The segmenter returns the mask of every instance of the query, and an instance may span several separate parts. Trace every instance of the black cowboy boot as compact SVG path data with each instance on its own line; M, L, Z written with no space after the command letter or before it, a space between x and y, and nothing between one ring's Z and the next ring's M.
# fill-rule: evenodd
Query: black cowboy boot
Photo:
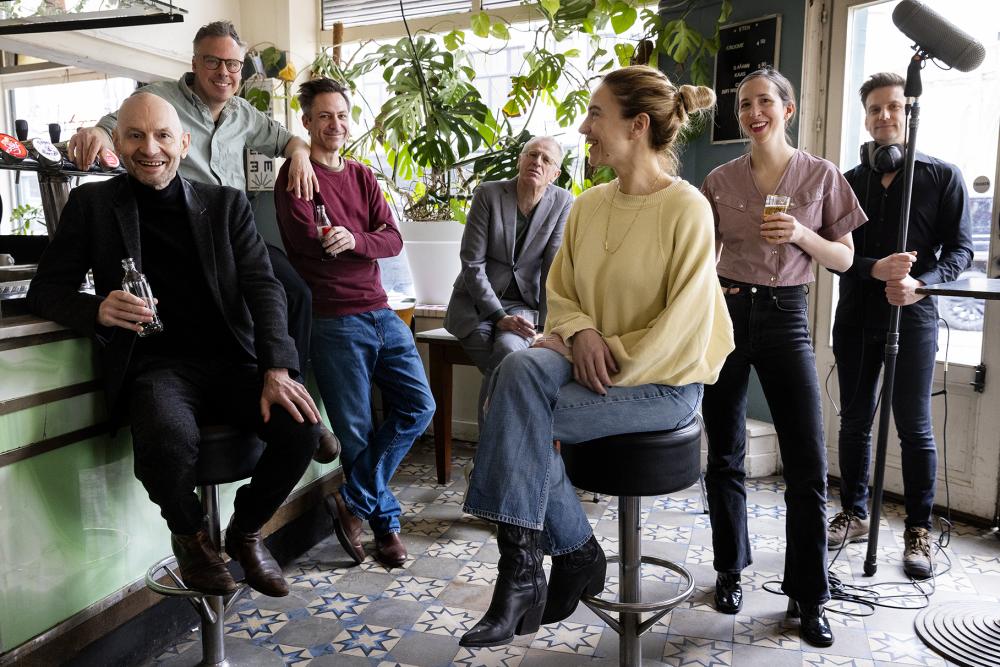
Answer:
M569 617L575 610L583 594L597 596L604 588L607 562L604 554L595 537L591 535L590 539L574 551L558 556L554 555L544 613L542 619L542 624L554 623Z
M818 647L827 647L832 645L834 641L833 633L825 614L823 603L808 605L801 605L790 598L787 613L791 618L800 617L800 638L810 645Z
M459 642L462 647L490 647L510 643L515 635L530 634L536 632L539 626L546 598L546 583L542 566L543 554L538 542L542 532L504 523L498 523L498 543L500 554L498 566L499 573L490 605L485 615Z

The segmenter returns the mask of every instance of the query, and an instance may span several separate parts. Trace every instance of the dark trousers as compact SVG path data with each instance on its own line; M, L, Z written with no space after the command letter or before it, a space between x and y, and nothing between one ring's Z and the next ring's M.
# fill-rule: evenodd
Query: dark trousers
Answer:
M786 486L786 554L782 590L790 597L805 605L829 600L826 542L826 465L819 385L808 327L806 291L803 287L775 288L738 285L739 293L725 296L734 327L735 349L727 359L716 384L705 386L703 410L708 440L707 492L713 536L714 567L717 572L737 573L752 563L747 524L745 477L747 388L751 365L756 369L775 424Z
M285 290L288 312L288 332L295 344L298 355L302 382L304 382L309 358L309 347L311 336L312 312L312 296L310 288L294 268L282 250L269 244L267 249L274 274Z
M270 421L264 424L260 411L262 382L255 364L205 360L181 360L152 357L135 361L134 376L124 394L128 396L133 440L135 473L146 489L151 500L158 505L171 531L176 534L192 534L201 527L203 516L201 505L195 492L200 423L222 423L253 429L267 445L250 481L238 490L235 501L235 523L244 532L255 532L272 516L302 476L318 443L318 426L308 423L298 424L281 406L272 406Z
M936 448L931 419L931 389L934 371L938 331L936 325L900 331L899 352L896 360L892 412L900 442L907 527L921 527L930 529L936 478ZM879 376L884 360L885 330L835 324L833 330L833 349L837 364L841 403L839 450L842 507L860 517L867 517L868 479L871 454L871 435L878 395Z

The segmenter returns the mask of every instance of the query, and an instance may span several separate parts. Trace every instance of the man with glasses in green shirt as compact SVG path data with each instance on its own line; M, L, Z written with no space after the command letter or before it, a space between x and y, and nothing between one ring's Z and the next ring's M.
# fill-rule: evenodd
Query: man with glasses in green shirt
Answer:
M192 135L189 153L181 162L178 172L187 179L245 190L244 147L272 157L283 156L290 160L288 190L297 197L311 200L319 184L309 159L310 150L307 143L236 95L240 87L245 46L230 21L216 21L200 27L193 41L192 70L176 81L154 82L139 89L163 98L176 108L182 127ZM308 359L312 316L310 291L281 250L268 244L269 257L275 275L284 287L288 304L289 333L295 342L303 372ZM82 168L92 164L102 149L114 150L111 137L117 123L117 112L105 116L93 128L82 128L70 138L67 149L70 159ZM340 443L325 427L315 459L323 463L331 461L340 453Z

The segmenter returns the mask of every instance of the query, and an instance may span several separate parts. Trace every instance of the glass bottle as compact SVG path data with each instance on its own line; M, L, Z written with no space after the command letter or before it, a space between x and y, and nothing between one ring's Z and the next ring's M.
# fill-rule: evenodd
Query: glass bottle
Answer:
M317 230L317 236L320 242L322 250L322 261L332 260L336 258L336 254L329 254L322 246L323 240L327 232L332 228L332 224L327 215L323 204L314 204L313 216L315 225Z
M150 286L145 276L137 269L133 258L128 257L122 260L122 265L124 272L122 287L125 292L143 299L152 313L152 322L140 322L141 330L137 334L142 337L163 331L163 325L158 315Z

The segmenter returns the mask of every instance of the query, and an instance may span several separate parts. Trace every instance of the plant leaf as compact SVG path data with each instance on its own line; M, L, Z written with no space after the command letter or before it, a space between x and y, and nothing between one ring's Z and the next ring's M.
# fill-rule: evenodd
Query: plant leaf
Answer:
M443 42L446 48L450 51L455 51L465 44L465 36L463 31L455 29L443 36Z
M628 66L635 51L635 47L633 44L619 43L614 46L614 50L620 66L624 67Z
M560 8L560 0L540 0L539 4L540 4L542 8L549 16L554 18Z
M489 36L491 23L489 16L486 12L482 11L472 16L471 21L471 29L475 35L481 38L485 38Z
M508 40L510 39L510 34L506 25L501 21L497 21L491 25L490 34L497 39Z
M620 0L612 6L610 14L611 25L616 34L621 34L627 31L634 24L638 17L636 9L624 2Z

